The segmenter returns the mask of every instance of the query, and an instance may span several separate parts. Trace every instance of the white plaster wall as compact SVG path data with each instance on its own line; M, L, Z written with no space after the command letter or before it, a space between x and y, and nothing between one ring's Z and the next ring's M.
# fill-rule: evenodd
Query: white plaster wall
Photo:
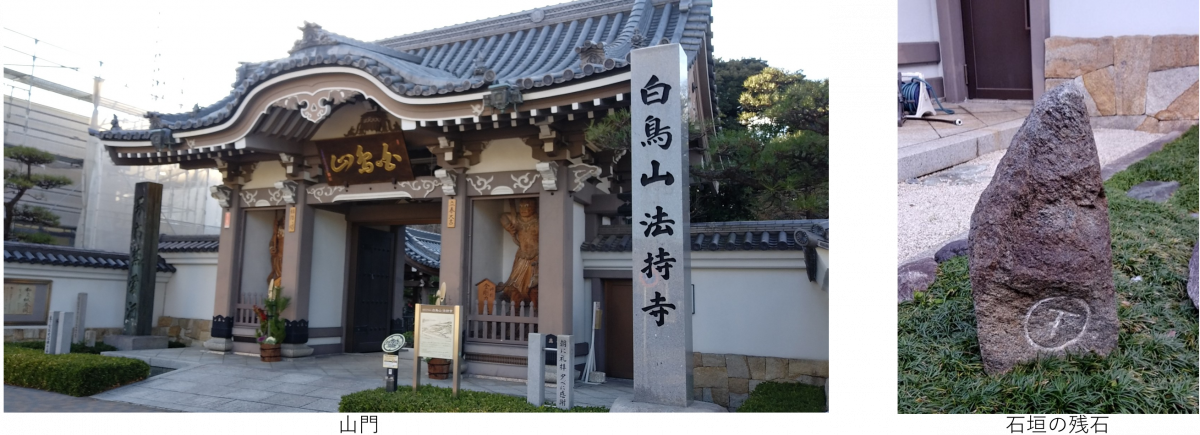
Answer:
M501 247L507 234L502 228L499 221L500 214L503 210L505 201L499 200L474 200L472 209L470 254L471 258L470 269L471 275L467 283L469 290L474 291L476 284L486 278L498 284L507 277L511 264L505 266Z
M347 225L343 214L317 209L315 215L312 245L317 248L312 251L312 266L310 270L310 290L309 317L310 327L342 327L342 311L345 265L345 249Z
M258 162L253 173L250 181L243 185L242 189L273 188L275 182L285 180L286 178L286 172L283 167L278 161L270 160Z
M1135 35L1194 34L1200 33L1200 3L1195 0L1160 0L1144 2L1121 0L1052 0L1049 6L1050 36L1091 37Z
M163 315L178 318L209 320L213 317L215 295L217 260L217 252L205 253L160 253L162 257L176 268L174 275L167 283L163 300Z
M937 20L936 0L898 0L898 43L921 42L940 42L940 31ZM914 72L923 74L926 79L936 77L943 77L944 73L940 61L931 63L907 64L898 67L898 71L907 73Z
M700 251L692 253L692 282L695 286L694 303L696 311L693 317L693 351L821 360L828 360L828 293L807 280L802 251ZM630 270L633 266L632 254L626 252L586 252L583 256L583 266L590 270Z
M516 138L508 138L490 141L482 152L479 164L468 168L467 173L471 174L480 173L526 170L533 170L538 161L532 157L532 149L521 140Z
M583 204L573 203L573 240L569 242L572 248L573 264L572 285L573 311L572 333L576 343L586 342L590 340L591 309L592 307L590 286L585 286L583 275L581 248L585 235L585 213Z
M255 211L245 211L243 247L242 256L242 274L240 282L241 293L255 293L265 295L268 289L267 278L271 272L270 257L269 249L276 211L275 210Z
M125 295L128 271L121 269L98 269L94 268L6 263L4 269L4 278L40 280L52 280L50 295L49 311L75 312L78 293L88 293L85 324L85 328L123 328ZM167 285L173 274L169 273L158 273L156 277L154 320L163 314L163 300ZM17 328L39 328L35 326L17 326ZM210 298L208 305L213 306Z

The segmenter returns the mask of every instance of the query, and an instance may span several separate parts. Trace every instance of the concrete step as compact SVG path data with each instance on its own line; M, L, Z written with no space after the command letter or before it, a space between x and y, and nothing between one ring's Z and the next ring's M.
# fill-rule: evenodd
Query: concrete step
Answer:
M1017 130L1025 122L1023 118L931 141L900 148L898 152L898 178L899 182L936 172L973 159L984 154L1008 148Z

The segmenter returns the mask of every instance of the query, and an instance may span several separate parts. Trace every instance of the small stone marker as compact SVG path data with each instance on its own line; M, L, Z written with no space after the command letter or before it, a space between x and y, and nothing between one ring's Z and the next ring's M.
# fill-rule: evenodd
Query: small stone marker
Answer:
M1200 273L1200 244L1197 244L1194 248L1192 256L1189 265L1189 277L1187 285L1187 292L1195 307L1200 308L1200 302L1197 301L1200 297L1198 287L1200 287L1200 280L1198 276Z
M57 354L57 343L59 335L59 323L62 313L59 311L53 311L48 315L47 322L47 327L44 351L45 354Z
M1116 347L1118 329L1112 272L1108 209L1101 178L1098 156L1082 93L1073 85L1067 83L1045 92L1022 125L975 208L971 221L969 262L979 343L985 370L992 375L1006 372L1019 363L1035 359L1039 354L1094 353L1105 356Z
M909 301L913 300L915 292L923 292L936 280L937 264L934 259L928 258L924 258L919 260L902 265L898 270L898 303Z
M87 293L79 293L77 296L77 304L75 314L74 331L72 335L72 342L81 342L84 340L85 330L85 324L87 300Z
M545 349L543 341L543 334L537 333L529 333L528 338L527 369L527 400L529 403L539 407L545 404Z
M85 344L89 347L94 347L96 339L96 331L85 331L84 336L84 340Z
M574 403L573 390L574 378L573 374L574 370L573 361L573 343L571 335L558 335L558 339L557 360L556 364L557 370L557 379L556 404L559 409L569 409L573 407Z

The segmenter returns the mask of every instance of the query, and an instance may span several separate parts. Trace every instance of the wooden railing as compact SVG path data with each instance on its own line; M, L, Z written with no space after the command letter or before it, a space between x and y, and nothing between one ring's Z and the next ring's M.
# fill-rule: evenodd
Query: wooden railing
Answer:
M258 328L259 320L253 310L253 306L257 305L261 308L263 299L265 295L260 293L239 293L238 300L235 305L234 320L235 326L246 326Z
M476 291L472 291L472 296L469 300L475 302L468 304L467 335L467 341L506 344L528 345L528 334L538 332L538 324L537 309L530 306L528 301L516 305L511 302L498 300L484 301L479 300Z

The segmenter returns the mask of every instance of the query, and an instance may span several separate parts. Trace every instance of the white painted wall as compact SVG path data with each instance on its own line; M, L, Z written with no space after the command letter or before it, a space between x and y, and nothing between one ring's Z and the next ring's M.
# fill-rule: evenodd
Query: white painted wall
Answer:
M1050 36L1092 37L1135 35L1194 34L1200 33L1200 3L1195 0L1158 0L1145 2L1124 0L1052 0L1049 6Z
M467 169L467 174L525 170L533 170L538 161L532 157L532 149L520 139L514 138L509 138L489 141L480 157L480 163Z
M166 289L163 299L163 315L178 318L209 320L214 316L213 312L215 295L217 260L218 254L214 252L192 253L167 252L159 254L177 269L174 275L166 284Z
M898 0L898 43L919 42L936 42L940 40L940 32L937 20L936 0ZM933 63L906 64L898 68L898 72L915 72L923 74L925 78L940 77L944 75L941 62Z
M692 253L692 282L695 286L692 351L820 360L828 360L829 322L827 293L807 280L802 251L701 251ZM587 252L583 254L584 267L590 270L629 270L632 266L632 257L630 253Z
M501 213L511 211L509 200L491 199L473 200L473 213L471 223L471 276L467 283L473 292L476 284L486 278L498 284L508 279L518 247L512 237L501 225Z
M79 292L88 294L86 311L85 328L123 328L125 295L128 271L123 269L103 269L68 266L36 265L13 263L4 263L4 277L13 279L52 280L50 295L49 311L75 312ZM172 277L173 273L158 273L156 277L154 320L163 314L163 302L168 282ZM44 326L14 326L11 328L33 329L46 327ZM211 296L207 305L212 308Z
M270 253L270 246L276 210L251 210L245 212L243 244L240 287L242 294L255 293L265 295L268 289L267 278L271 274Z
M310 270L310 297L308 317L310 328L341 327L342 322L345 263L345 251L347 224L342 214L317 209L314 216L313 245L321 248L312 250L312 266Z

